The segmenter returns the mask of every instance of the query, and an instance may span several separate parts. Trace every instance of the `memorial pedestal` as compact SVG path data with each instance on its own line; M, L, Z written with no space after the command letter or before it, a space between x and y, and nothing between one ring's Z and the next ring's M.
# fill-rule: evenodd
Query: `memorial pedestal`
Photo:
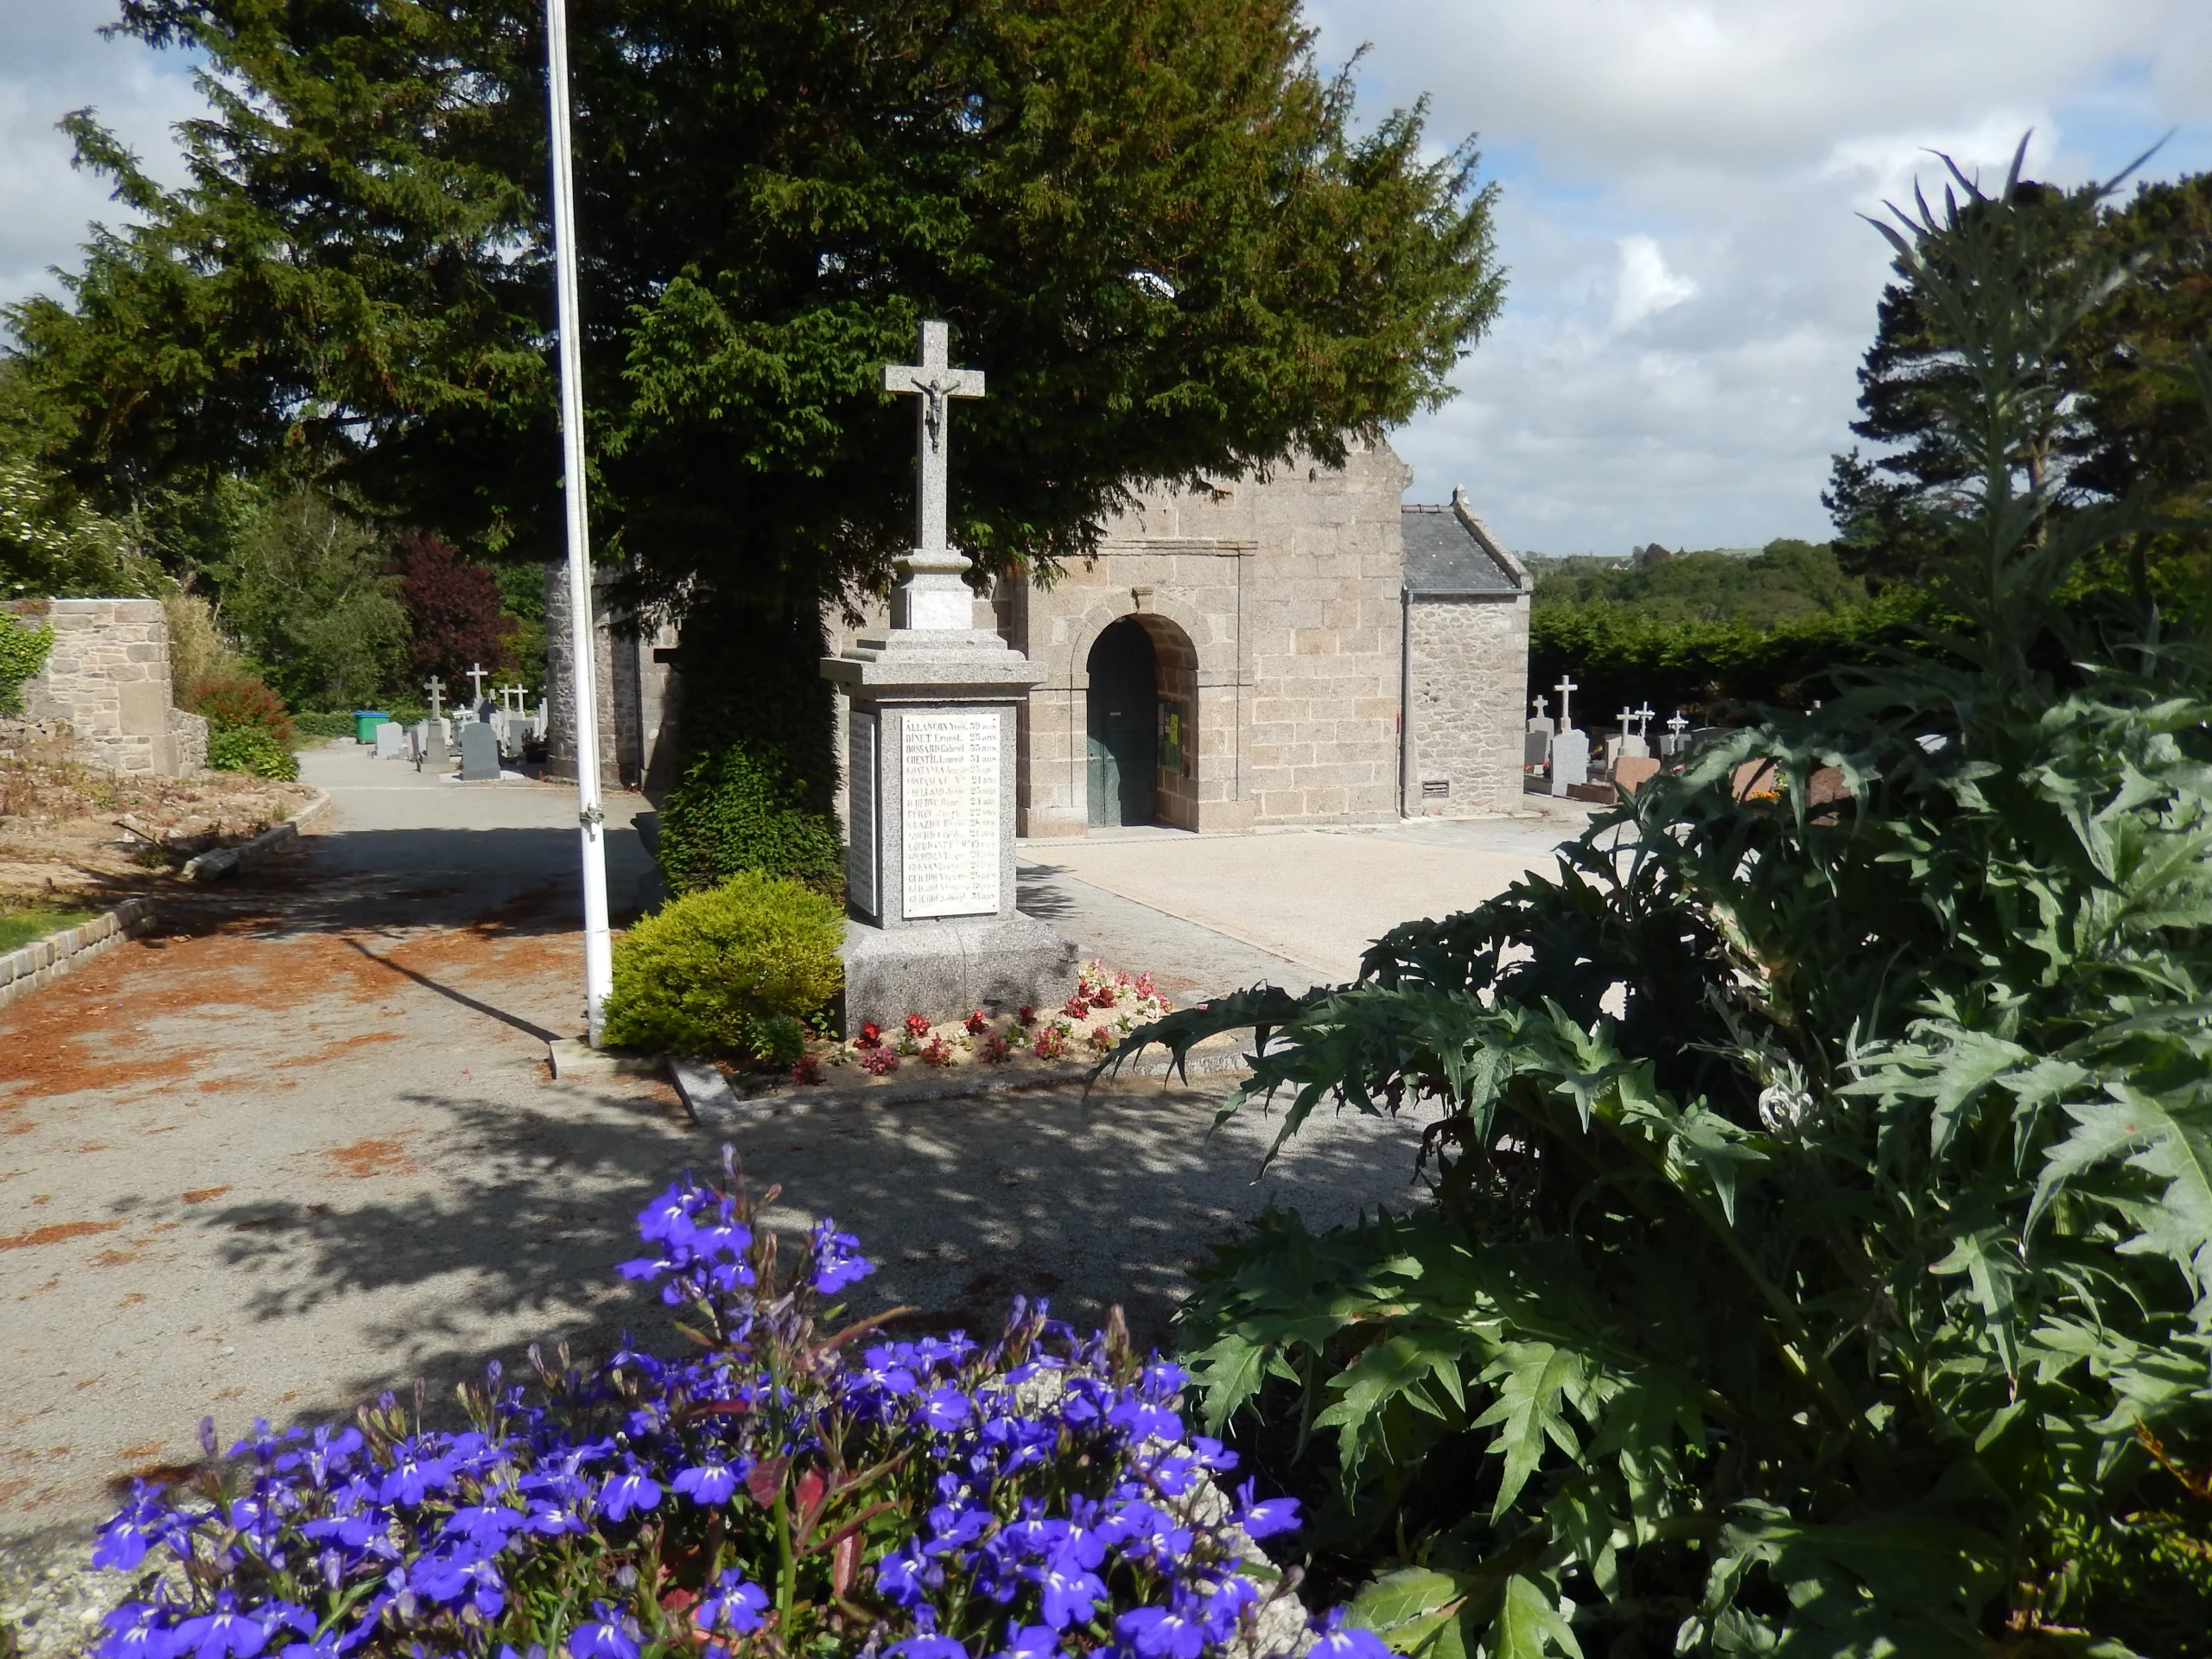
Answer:
M844 1019L848 1033L870 1020L888 1030L915 1012L937 1023L980 1007L998 1011L1059 1001L1075 969L1075 948L1053 928L1015 909L1014 831L1016 725L1019 706L1041 674L994 633L966 628L909 626L862 637L842 656L824 660L823 674L845 690L849 701L847 736L849 817Z

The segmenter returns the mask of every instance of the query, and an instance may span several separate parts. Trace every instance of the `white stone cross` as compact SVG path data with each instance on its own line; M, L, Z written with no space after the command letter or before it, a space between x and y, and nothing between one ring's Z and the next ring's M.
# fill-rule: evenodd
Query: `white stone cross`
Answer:
M1630 728L1635 718L1635 712L1624 706L1618 713L1620 734L1624 738L1631 734Z
M514 683L507 686L493 688L502 708L518 715L523 712L528 688L519 683Z
M1573 728L1569 708L1569 697L1572 692L1581 688L1563 675L1561 681L1557 683L1554 689L1560 693L1561 713L1560 717L1560 728L1563 732Z
M1634 714L1638 721L1638 736L1648 738L1649 723L1656 715L1656 712L1649 704L1647 700Z
M917 554L941 558L949 552L946 531L947 463L950 398L985 397L985 376L980 372L949 367L949 324L941 321L925 321L920 327L920 364L914 365L885 365L882 379L886 391L918 396Z
M477 664L473 662L467 672L467 677L472 680L472 704L480 704L483 700L482 689L484 680L491 676Z
M1678 737L1688 730L1690 723L1679 711L1669 718L1666 723L1669 731Z
M1548 710L1547 700L1541 696L1531 699L1530 718L1541 720L1547 717Z
M430 718L435 719L441 718L441 698L446 688L439 677L433 675L424 683L430 700Z

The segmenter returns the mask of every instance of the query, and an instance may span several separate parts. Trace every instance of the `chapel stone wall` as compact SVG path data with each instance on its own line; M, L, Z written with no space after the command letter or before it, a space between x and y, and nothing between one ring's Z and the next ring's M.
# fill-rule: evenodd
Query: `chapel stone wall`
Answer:
M600 573L594 607L594 662L601 787L657 790L672 777L678 685L671 664L677 640L676 629L667 625L613 614L605 594L613 573ZM545 566L547 679L547 777L570 781L576 776L575 711L572 677L569 587L567 565L555 562Z
M1407 806L1408 815L1458 817L1514 811L1522 803L1529 599L1524 594L1504 599L1459 595L1415 596L1409 606L1412 768Z
M189 774L205 762L207 722L173 707L168 622L161 602L152 599L77 598L9 601L5 607L22 626L50 626L55 638L45 662L22 688L25 716L35 721L65 724L86 761L118 774L169 778Z

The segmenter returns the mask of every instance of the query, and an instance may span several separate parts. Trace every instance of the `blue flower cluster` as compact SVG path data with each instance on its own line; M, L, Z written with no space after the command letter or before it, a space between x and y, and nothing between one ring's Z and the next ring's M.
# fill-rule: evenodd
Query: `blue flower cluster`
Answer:
M775 1235L758 1228L725 1154L725 1183L675 1185L639 1217L650 1255L620 1266L687 1315L701 1351L674 1363L626 1347L590 1366L531 1353L535 1387L505 1386L499 1366L461 1394L469 1427L438 1429L387 1395L351 1427L255 1432L188 1486L139 1486L99 1538L94 1565L147 1571L140 1595L109 1617L100 1659L337 1659L345 1654L593 1659L832 1647L902 1659L1193 1658L1313 1648L1325 1659L1384 1659L1381 1643L1333 1615L1312 1624L1252 1541L1297 1526L1294 1503L1223 1491L1236 1454L1184 1428L1179 1368L1133 1355L1117 1326L1088 1338L1018 1300L1001 1340L986 1349L961 1335L886 1342L869 1320L824 1332L834 1294L874 1270L853 1238L823 1220L787 1274L779 1272Z

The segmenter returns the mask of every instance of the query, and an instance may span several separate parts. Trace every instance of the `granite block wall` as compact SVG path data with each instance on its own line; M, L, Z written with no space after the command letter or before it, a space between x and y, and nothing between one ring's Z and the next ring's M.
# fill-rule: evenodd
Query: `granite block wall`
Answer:
M66 724L86 761L118 774L172 778L199 769L206 753L206 723L173 708L168 624L161 602L151 599L80 598L9 601L4 608L24 626L50 626L55 639L43 666L22 687L25 716L35 721Z
M1417 596L1408 608L1411 650L1410 767L1407 806L1408 816L1467 816L1512 811L1522 803L1529 601L1526 594L1512 597Z

